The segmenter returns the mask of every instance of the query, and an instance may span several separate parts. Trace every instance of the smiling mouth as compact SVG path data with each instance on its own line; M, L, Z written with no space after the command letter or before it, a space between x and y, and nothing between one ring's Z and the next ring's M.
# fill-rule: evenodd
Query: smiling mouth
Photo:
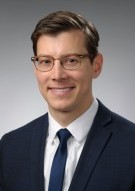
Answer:
M69 92L73 89L75 88L73 87L69 87L61 88L57 88L53 87L55 88L49 88L50 90L56 93L64 93Z

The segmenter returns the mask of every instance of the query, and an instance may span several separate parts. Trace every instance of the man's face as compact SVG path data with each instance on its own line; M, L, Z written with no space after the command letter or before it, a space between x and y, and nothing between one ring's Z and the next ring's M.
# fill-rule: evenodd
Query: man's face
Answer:
M101 70L101 65L100 58L97 58L97 61L95 61L91 64L89 58L82 58L81 61L81 65L79 69L73 70L67 70L62 67L60 61L56 59L53 67L51 71L46 72L42 72L35 69L35 71L37 78L40 91L43 96L47 102L50 111L54 116L56 112L70 112L74 115L78 115L84 112L90 105L93 99L92 92L92 79L97 77ZM59 58L64 55L75 54L88 54L88 53L85 47L84 40L84 35L81 31L76 30L68 32L63 32L57 35L58 36L42 35L37 42L37 56L42 55L47 55L51 56L55 58Z

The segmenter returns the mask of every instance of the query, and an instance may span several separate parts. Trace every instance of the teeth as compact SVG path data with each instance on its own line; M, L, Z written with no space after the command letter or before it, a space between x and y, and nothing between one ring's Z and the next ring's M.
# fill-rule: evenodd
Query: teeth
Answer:
M60 92L65 92L71 89L69 88L62 88L64 89L60 88L61 89L57 88L59 89L54 89L55 91Z

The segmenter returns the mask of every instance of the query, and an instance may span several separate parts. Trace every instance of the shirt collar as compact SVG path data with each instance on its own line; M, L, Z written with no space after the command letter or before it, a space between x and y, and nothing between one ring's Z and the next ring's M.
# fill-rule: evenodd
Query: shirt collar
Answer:
M88 110L66 127L70 132L75 139L79 142L81 142L87 135L91 127L96 114L98 109L98 102L95 98ZM49 138L51 142L53 141L55 137L57 132L61 129L63 128L58 122L54 120L54 119L49 112Z

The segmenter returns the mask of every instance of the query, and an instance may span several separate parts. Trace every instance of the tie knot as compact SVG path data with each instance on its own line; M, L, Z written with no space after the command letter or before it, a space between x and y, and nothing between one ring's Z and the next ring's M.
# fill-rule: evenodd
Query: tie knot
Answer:
M70 138L71 134L66 128L64 129L62 129L57 132L58 137L61 143L62 142L64 141L65 142L68 142L66 141Z

